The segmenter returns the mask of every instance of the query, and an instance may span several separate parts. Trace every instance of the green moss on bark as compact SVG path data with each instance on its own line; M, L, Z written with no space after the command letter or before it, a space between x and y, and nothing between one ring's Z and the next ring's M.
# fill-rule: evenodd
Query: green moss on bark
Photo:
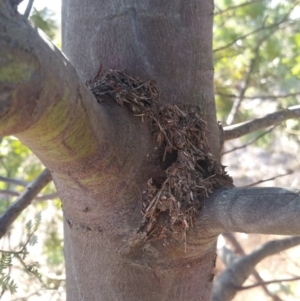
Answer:
M6 51L0 51L0 55L2 62L0 70L0 82L13 84L17 84L22 83L31 79L34 74L38 71L38 65L37 61L32 59L32 56L28 56L28 59L24 58L26 55L26 53L14 52L9 53Z

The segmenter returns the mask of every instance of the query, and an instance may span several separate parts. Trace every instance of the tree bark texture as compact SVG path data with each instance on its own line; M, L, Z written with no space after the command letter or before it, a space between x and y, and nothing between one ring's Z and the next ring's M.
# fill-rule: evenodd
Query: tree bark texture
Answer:
M213 152L218 155L218 140L213 85L212 36L213 1L209 0L196 1L196 0L155 1L145 0L141 1L131 0L98 1L89 0L84 3L78 0L64 0L62 12L63 32L63 50L83 80L94 78L100 66L106 69L114 69L125 70L130 74L139 76L143 79L153 79L157 81L164 103L181 103L199 105L209 124L210 135L209 139Z
M204 203L197 222L201 225L202 230L205 229L215 235L225 232L233 232L254 233L267 234L290 235L300 235L300 225L299 221L300 203L300 197L299 190L289 190L282 188L254 187L252 188L244 187L228 189L219 189L214 191Z
M199 106L204 114L209 128L209 140L212 151L218 156L219 146L213 91L212 36L212 27L213 5L212 1L101 1L89 0L84 2L76 0L63 1L62 19L63 25L63 50L83 81L95 77L101 65L104 70L116 68L143 79L155 79L161 92L161 98L164 104L177 103ZM117 192L99 187L98 192L91 202L83 201L86 197L84 192L75 201L72 195L72 206L77 203L80 208L84 202L88 208L92 208L91 212L83 213L83 217L71 214L75 210L69 210L69 206L64 208L65 218L65 245L67 276L67 290L69 300L173 300L209 300L214 264L216 236L210 238L203 243L189 235L185 252L184 241L162 241L143 244L132 251L126 244L141 221L139 200L142 186L137 184L135 176L126 191ZM88 231L85 227L92 227L93 231ZM130 161L137 159L131 156ZM71 198L71 194L64 197ZM118 119L119 115L112 117Z
M161 91L162 101L166 104L178 103L199 106L206 119L208 130L207 137L212 151L217 157L220 148L213 96L213 75L211 37L212 29L213 3L207 0L169 1L123 1L69 0L63 1L63 40L65 53L70 62L47 40L38 35L25 18L19 16L6 0L0 0L0 136L13 134L32 149L50 171L63 205L65 241L64 249L67 275L67 299L73 301L81 300L96 301L157 301L210 300L215 258L215 246L218 235L224 231L236 231L285 234L300 234L298 219L299 213L299 194L279 189L269 190L242 189L219 190L206 200L193 227L182 237L166 237L159 240L145 241L140 229L144 222L142 212L142 194L147 185L147 181L160 170L154 143L149 128L139 119L106 95L99 104L83 82L96 76L101 64L103 69L115 68L124 69L131 75L156 80Z

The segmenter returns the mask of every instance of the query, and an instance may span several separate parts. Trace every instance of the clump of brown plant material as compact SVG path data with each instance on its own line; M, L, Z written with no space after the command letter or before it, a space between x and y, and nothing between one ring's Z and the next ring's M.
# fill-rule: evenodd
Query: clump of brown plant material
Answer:
M227 175L219 161L214 158L210 152L206 135L207 130L206 123L201 117L199 108L195 106L186 107L178 105L164 105L160 103L158 90L154 81L143 81L138 78L129 76L124 72L112 70L104 74L101 69L95 80L87 84L100 103L102 95L109 94L119 105L128 107L134 115L151 122L152 130L158 148L161 152L161 162L166 172L163 179L149 178L144 195L142 212L146 220L144 229L149 237L160 237L165 230L185 230L193 225L193 219L200 209L204 198L217 187L232 187L232 179ZM161 216L168 219L167 224L158 222Z

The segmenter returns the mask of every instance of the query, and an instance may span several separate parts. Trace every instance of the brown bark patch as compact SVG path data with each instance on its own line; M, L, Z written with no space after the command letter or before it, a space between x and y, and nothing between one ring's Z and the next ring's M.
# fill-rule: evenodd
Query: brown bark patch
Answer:
M160 101L160 95L155 82L151 80L145 81L117 70L111 70L104 74L101 69L93 81L88 82L88 86L96 97L97 101L101 103L101 97L106 94L110 95L119 105L127 107L135 116L141 118L142 122L148 122L150 126L157 146L156 151L160 154L160 165L163 170L162 175L154 176L148 180L147 186L143 194L143 208L142 212L145 218L145 223L140 230L147 233L147 239L164 237L168 231L175 233L185 231L193 225L193 219L201 208L203 201L216 187L233 187L232 178L228 175L219 161L214 158L210 151L206 135L209 130L206 123L202 117L200 110L197 106L185 106L177 104L163 105Z

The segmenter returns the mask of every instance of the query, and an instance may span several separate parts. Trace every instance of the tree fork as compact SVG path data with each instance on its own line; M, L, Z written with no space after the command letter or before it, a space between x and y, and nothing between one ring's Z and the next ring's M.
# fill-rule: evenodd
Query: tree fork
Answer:
M257 191L238 189L216 192L207 199L194 224L179 241L172 238L139 242L127 253L126 247L141 225L142 193L150 176L158 166L146 156L155 151L148 128L125 109L107 99L102 103L98 103L83 82L94 77L100 65L105 69L116 68L142 78L157 80L164 104L182 103L199 106L204 115L209 129L208 140L213 154L217 157L220 149L213 97L213 73L211 44L213 5L212 1L154 1L125 1L67 0L63 2L63 37L64 49L79 76L62 55L48 43L42 43L34 31L4 0L0 4L1 12L0 25L1 33L0 50L2 59L0 68L1 84L0 124L1 134L15 134L36 153L50 170L59 194L63 202L65 243L64 247L67 276L67 296L68 300L176 301L210 300L215 258L215 244L219 233L231 230L251 232L298 234L300 229L280 216L285 200L289 202L287 218L297 223L296 216L299 211L299 194L289 194L277 189L270 192L280 196L280 201L272 203L271 197L255 202ZM250 219L249 211L264 214L265 222L257 223L257 219ZM275 224L275 217L279 219L283 230ZM266 218L266 211L271 220Z
M68 299L108 300L113 299L131 300L179 300L206 297L210 294L214 256L215 239L203 246L206 250L188 244L186 251L183 242L169 241L169 247L165 247L163 240L143 245L142 249L138 249L140 260L134 260L127 256L121 255L120 251L126 243L131 232L141 223L140 200L142 190L153 169L153 164L147 163L146 154L153 151L149 134L145 126L117 105L99 105L79 80L68 62L47 44L41 44L34 31L3 2L1 2L4 40L1 49L7 56L2 67L3 80L5 88L8 82L13 83L13 88L3 96L4 100L1 104L3 115L1 126L2 134L14 134L32 149L52 172L52 176L63 202L65 226L65 249L67 272L67 291ZM24 67L26 78L14 82L14 73L5 72L7 68L14 67L15 62ZM209 94L204 93L201 97L213 97L212 85L203 85L204 91L208 86ZM14 110L23 102L26 106L25 117L22 117L21 110ZM111 155L105 165L103 157L107 152ZM189 277L188 289L181 284ZM208 76L212 84L212 64ZM21 91L25 91L29 94L22 98ZM27 51L23 61L23 48ZM207 110L207 116L215 111ZM13 49L9 48L14 44L18 45ZM194 100L199 96L192 94ZM30 90L33 79L35 83ZM138 137L139 143L134 143ZM13 44L13 40L19 41ZM211 13L213 8L210 4ZM79 149L85 147L84 151Z

